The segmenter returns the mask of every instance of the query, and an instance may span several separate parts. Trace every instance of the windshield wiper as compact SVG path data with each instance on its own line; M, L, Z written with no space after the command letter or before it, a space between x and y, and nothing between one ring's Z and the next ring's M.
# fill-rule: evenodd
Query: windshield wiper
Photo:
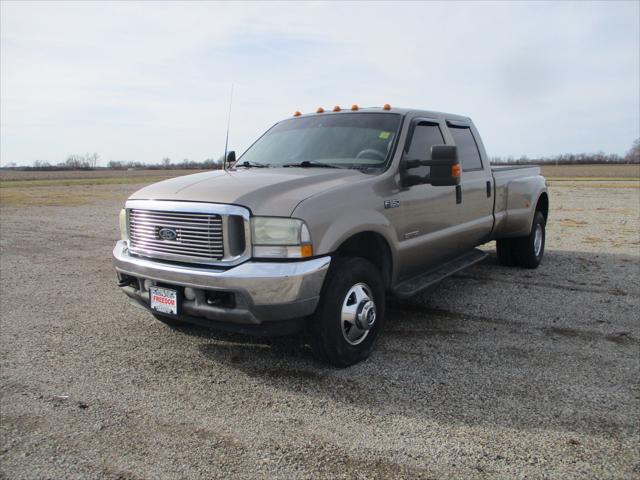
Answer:
M285 164L281 167L295 167L310 168L314 167L321 168L343 168L336 165L325 163L306 160L298 163Z
M251 167L260 168L266 168L270 166L270 164L265 164L253 162L245 161L241 163L237 163L235 166L236 168L238 167L253 168Z

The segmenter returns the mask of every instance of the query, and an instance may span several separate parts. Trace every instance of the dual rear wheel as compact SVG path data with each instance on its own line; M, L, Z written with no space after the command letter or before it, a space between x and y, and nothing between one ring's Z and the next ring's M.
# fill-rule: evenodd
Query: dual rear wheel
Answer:
M531 231L529 235L517 238L507 238L497 240L496 245L498 259L500 264L506 266L519 266L523 268L533 269L537 268L541 261L544 253L546 235L545 228L546 223L544 216L541 211L536 211Z

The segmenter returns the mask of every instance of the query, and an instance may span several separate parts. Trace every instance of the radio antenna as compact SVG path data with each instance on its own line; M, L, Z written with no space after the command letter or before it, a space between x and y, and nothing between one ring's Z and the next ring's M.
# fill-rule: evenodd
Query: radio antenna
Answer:
M228 117L227 129L226 134L225 147L223 161L223 167L226 172L228 143L230 126L231 112L233 96L234 82L231 83L231 88L229 104Z

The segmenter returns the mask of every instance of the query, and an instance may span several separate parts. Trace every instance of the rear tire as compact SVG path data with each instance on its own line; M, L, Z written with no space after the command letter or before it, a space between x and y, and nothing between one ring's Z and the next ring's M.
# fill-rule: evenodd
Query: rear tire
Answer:
M338 257L333 260L325 282L318 307L309 324L312 349L319 360L337 367L344 368L366 359L370 354L383 323L385 310L385 293L383 281L380 273L372 263L360 257Z
M523 268L533 269L537 268L541 261L544 254L546 232L545 231L545 220L543 215L540 211L536 211L532 227L531 232L528 236L517 239L516 248L516 256L518 260L518 264Z
M504 266L513 267L517 265L516 248L516 239L510 238L506 238L504 239L498 239L496 242L496 248L499 264Z

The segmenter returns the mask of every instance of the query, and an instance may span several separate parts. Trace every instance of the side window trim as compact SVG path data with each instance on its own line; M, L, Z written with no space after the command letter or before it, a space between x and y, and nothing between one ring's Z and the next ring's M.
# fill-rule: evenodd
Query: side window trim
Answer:
M470 124L462 121L452 120L447 120L446 122L448 127L459 128L470 128L471 126Z
M446 145L446 139L441 125L441 121L433 118L423 117L414 117L411 121L410 129L408 133L407 137L405 141L404 153L408 153L412 142L415 130L418 126L422 125L426 125L437 126L443 139Z
M462 168L462 172L469 172L484 171L484 164L480 150L476 139L470 124L460 121L450 120L445 121L450 129L464 129L468 130L474 143L476 150L478 154L478 158L480 162L480 167L476 168ZM461 160L461 166L463 163Z

